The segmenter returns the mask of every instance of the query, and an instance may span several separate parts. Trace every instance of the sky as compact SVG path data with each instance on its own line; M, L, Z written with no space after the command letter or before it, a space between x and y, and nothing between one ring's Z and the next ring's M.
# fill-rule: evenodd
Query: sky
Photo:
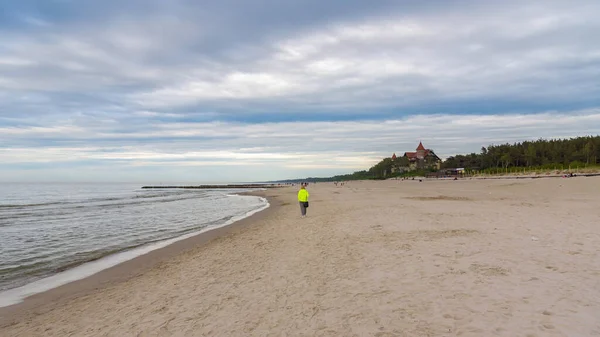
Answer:
M246 182L341 174L369 168L383 158L414 150L420 141L443 158L460 153L479 152L482 146L543 138L564 138L600 134L600 0L530 1L433 0L429 1L289 0L0 0L0 182Z

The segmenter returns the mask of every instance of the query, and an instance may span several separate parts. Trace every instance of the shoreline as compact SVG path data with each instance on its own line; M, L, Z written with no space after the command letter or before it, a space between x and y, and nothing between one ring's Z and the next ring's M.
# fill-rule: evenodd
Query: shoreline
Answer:
M31 298L28 309L0 312L10 316L0 320L0 335L8 337L121 336L354 336L513 336L570 335L592 336L600 333L600 324L595 318L600 308L600 290L597 285L600 274L600 230L597 225L600 178L587 179L465 180L459 185L446 181L434 181L427 184L401 184L390 181L357 181L347 185L317 184L309 187L311 204L306 218L301 219L294 188L264 191L273 207L228 227L211 241L203 234L184 249L179 245L174 245L119 266L121 276L115 272L103 281L97 277L88 278L84 289L79 282L63 287L64 297ZM199 239L208 240L208 244L198 244Z
M200 231L146 245L104 257L98 260L88 262L65 271L33 282L23 286L1 292L6 293L24 288L41 281L55 277L81 267L142 248L168 242L163 247L153 249L90 274L21 298L19 302L0 307L0 327L10 325L10 321L16 320L33 311L37 314L44 311L43 306L54 305L87 295L94 291L138 276L157 265L197 247L208 244L215 239L224 236L229 235L266 217L278 207L278 203L273 203L274 197L268 196L262 191L250 191L231 194L242 196L252 196L263 198L267 201L265 207L249 212L251 214L238 220L209 228L205 228Z
M238 185L232 184L226 185L156 185L152 186L150 185L146 186L142 186L141 189L212 189L265 189L285 187L280 185L274 184L242 184Z

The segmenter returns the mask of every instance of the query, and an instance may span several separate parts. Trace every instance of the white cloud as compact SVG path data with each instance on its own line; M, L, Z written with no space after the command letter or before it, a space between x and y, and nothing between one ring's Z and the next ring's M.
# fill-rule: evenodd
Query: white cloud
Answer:
M500 11L491 6L482 11L440 13L434 16L405 18L401 15L392 19L369 18L365 21L340 22L273 42L270 53L241 67L252 70L243 72L235 68L219 67L219 76L198 77L156 90L134 95L136 101L148 106L187 105L224 99L232 100L284 102L292 98L295 104L317 106L325 108L355 107L416 104L431 99L483 99L487 97L520 97L524 93L535 92L535 100L555 98L557 94L572 95L576 92L588 96L597 89L577 87L573 80L574 75L582 82L591 84L593 72L600 72L599 47L594 43L596 35L592 31L600 28L595 18L600 6L584 9L550 4L544 7L532 6L508 6ZM569 39L570 34L578 35L578 39Z
M177 165L207 170L226 166L231 174L240 175L245 163L257 170L269 168L266 175L338 173L367 168L384 156L413 149L420 139L442 156L477 150L486 144L544 137L568 137L599 132L598 108L582 109L599 105L600 47L598 40L600 5L599 1L535 1L468 2L469 6L450 5L402 7L336 16L334 21L304 17L307 23L296 26L273 19L277 13L270 14L264 23L213 4L187 7L181 2L150 3L138 12L107 15L100 20L75 20L62 22L56 18L21 17L30 26L26 29L0 29L0 160L5 164L100 162L125 168L151 166L174 172ZM560 106L561 111L520 115L519 111L537 112ZM476 110L489 105L491 112ZM242 123L235 120L257 121L261 123Z
M13 66L17 67L22 66L30 66L35 64L33 61L14 57L0 57L0 66Z
M263 175L258 175L255 179L272 179L290 177L284 172L323 172L340 173L366 169L384 157L414 150L419 141L442 157L461 153L478 152L481 146L541 138L582 136L597 133L600 128L600 108L584 110L521 115L418 115L400 119L381 121L315 122L292 122L253 124L231 123L180 123L147 125L142 129L125 135L100 125L77 126L15 127L10 134L2 130L5 140L15 144L12 148L0 148L0 160L6 164L81 162L91 161L114 165L139 167L150 166L173 168L180 166L209 167L253 166L265 168ZM72 146L41 145L27 146L29 141L40 137L53 143L61 142ZM232 180L242 179L245 171L233 173ZM276 169L280 176L271 176Z
M590 97L599 94L592 83L600 71L600 48L596 42L600 5L593 1L583 1L576 6L554 1L543 2L507 2L501 6L491 3L459 8L445 7L443 11L417 14L398 11L358 19L338 20L330 24L314 26L247 43L233 42L216 50L191 48L216 37L202 23L183 16L179 20L169 12L149 14L145 17L120 16L112 18L105 28L69 25L53 25L35 35L12 33L1 35L0 42L4 47L0 63L1 88L13 91L41 90L50 92L108 90L125 106L143 106L148 109L203 104L214 106L230 106L232 101L257 102L286 106L292 101L298 109L360 109L365 107L414 105L433 99L487 99L496 97L528 99L528 94L534 93L530 100L555 99L559 93L564 100L576 94ZM10 72L2 72L3 65L12 67ZM128 89L120 88L123 84L131 85ZM175 5L176 10L186 11Z
M26 16L22 18L24 22L28 23L28 24L39 27L47 27L51 25L49 22L33 16Z
M181 118L186 116L185 114L171 113L164 113L152 111L137 111L133 112L133 115L144 117L157 117L176 118Z

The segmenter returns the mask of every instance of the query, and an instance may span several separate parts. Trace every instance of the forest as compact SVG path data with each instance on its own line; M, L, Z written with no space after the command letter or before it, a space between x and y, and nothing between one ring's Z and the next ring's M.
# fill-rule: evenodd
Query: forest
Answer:
M528 167L552 168L561 167L584 167L597 164L600 157L600 136L562 139L527 141L511 144L493 145L481 148L480 153L473 153L465 155L457 155L449 157L442 163L442 168L460 168L483 170L493 168Z
M442 169L459 168L464 168L469 171L488 172L505 172L523 169L571 169L595 166L600 164L600 136L588 136L566 139L541 139L534 141L525 141L511 144L491 145L487 147L482 147L479 153L461 154L448 157L442 164ZM393 160L389 158L385 158L368 170L358 171L353 173L324 178L307 178L306 180L318 182L375 179L383 179L396 176L409 176L424 175L432 171L392 172L394 167L408 167L407 159L401 156Z

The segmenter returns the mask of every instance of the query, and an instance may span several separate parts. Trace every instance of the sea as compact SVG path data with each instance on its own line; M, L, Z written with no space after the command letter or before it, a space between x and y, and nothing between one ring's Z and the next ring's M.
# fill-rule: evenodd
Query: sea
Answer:
M142 189L140 184L70 183L53 184L5 183L0 186L0 307L20 302L23 298L93 274L117 264L183 239L212 229L228 225L268 207L268 200L259 197L236 194L248 190L226 189L205 190L197 189Z

